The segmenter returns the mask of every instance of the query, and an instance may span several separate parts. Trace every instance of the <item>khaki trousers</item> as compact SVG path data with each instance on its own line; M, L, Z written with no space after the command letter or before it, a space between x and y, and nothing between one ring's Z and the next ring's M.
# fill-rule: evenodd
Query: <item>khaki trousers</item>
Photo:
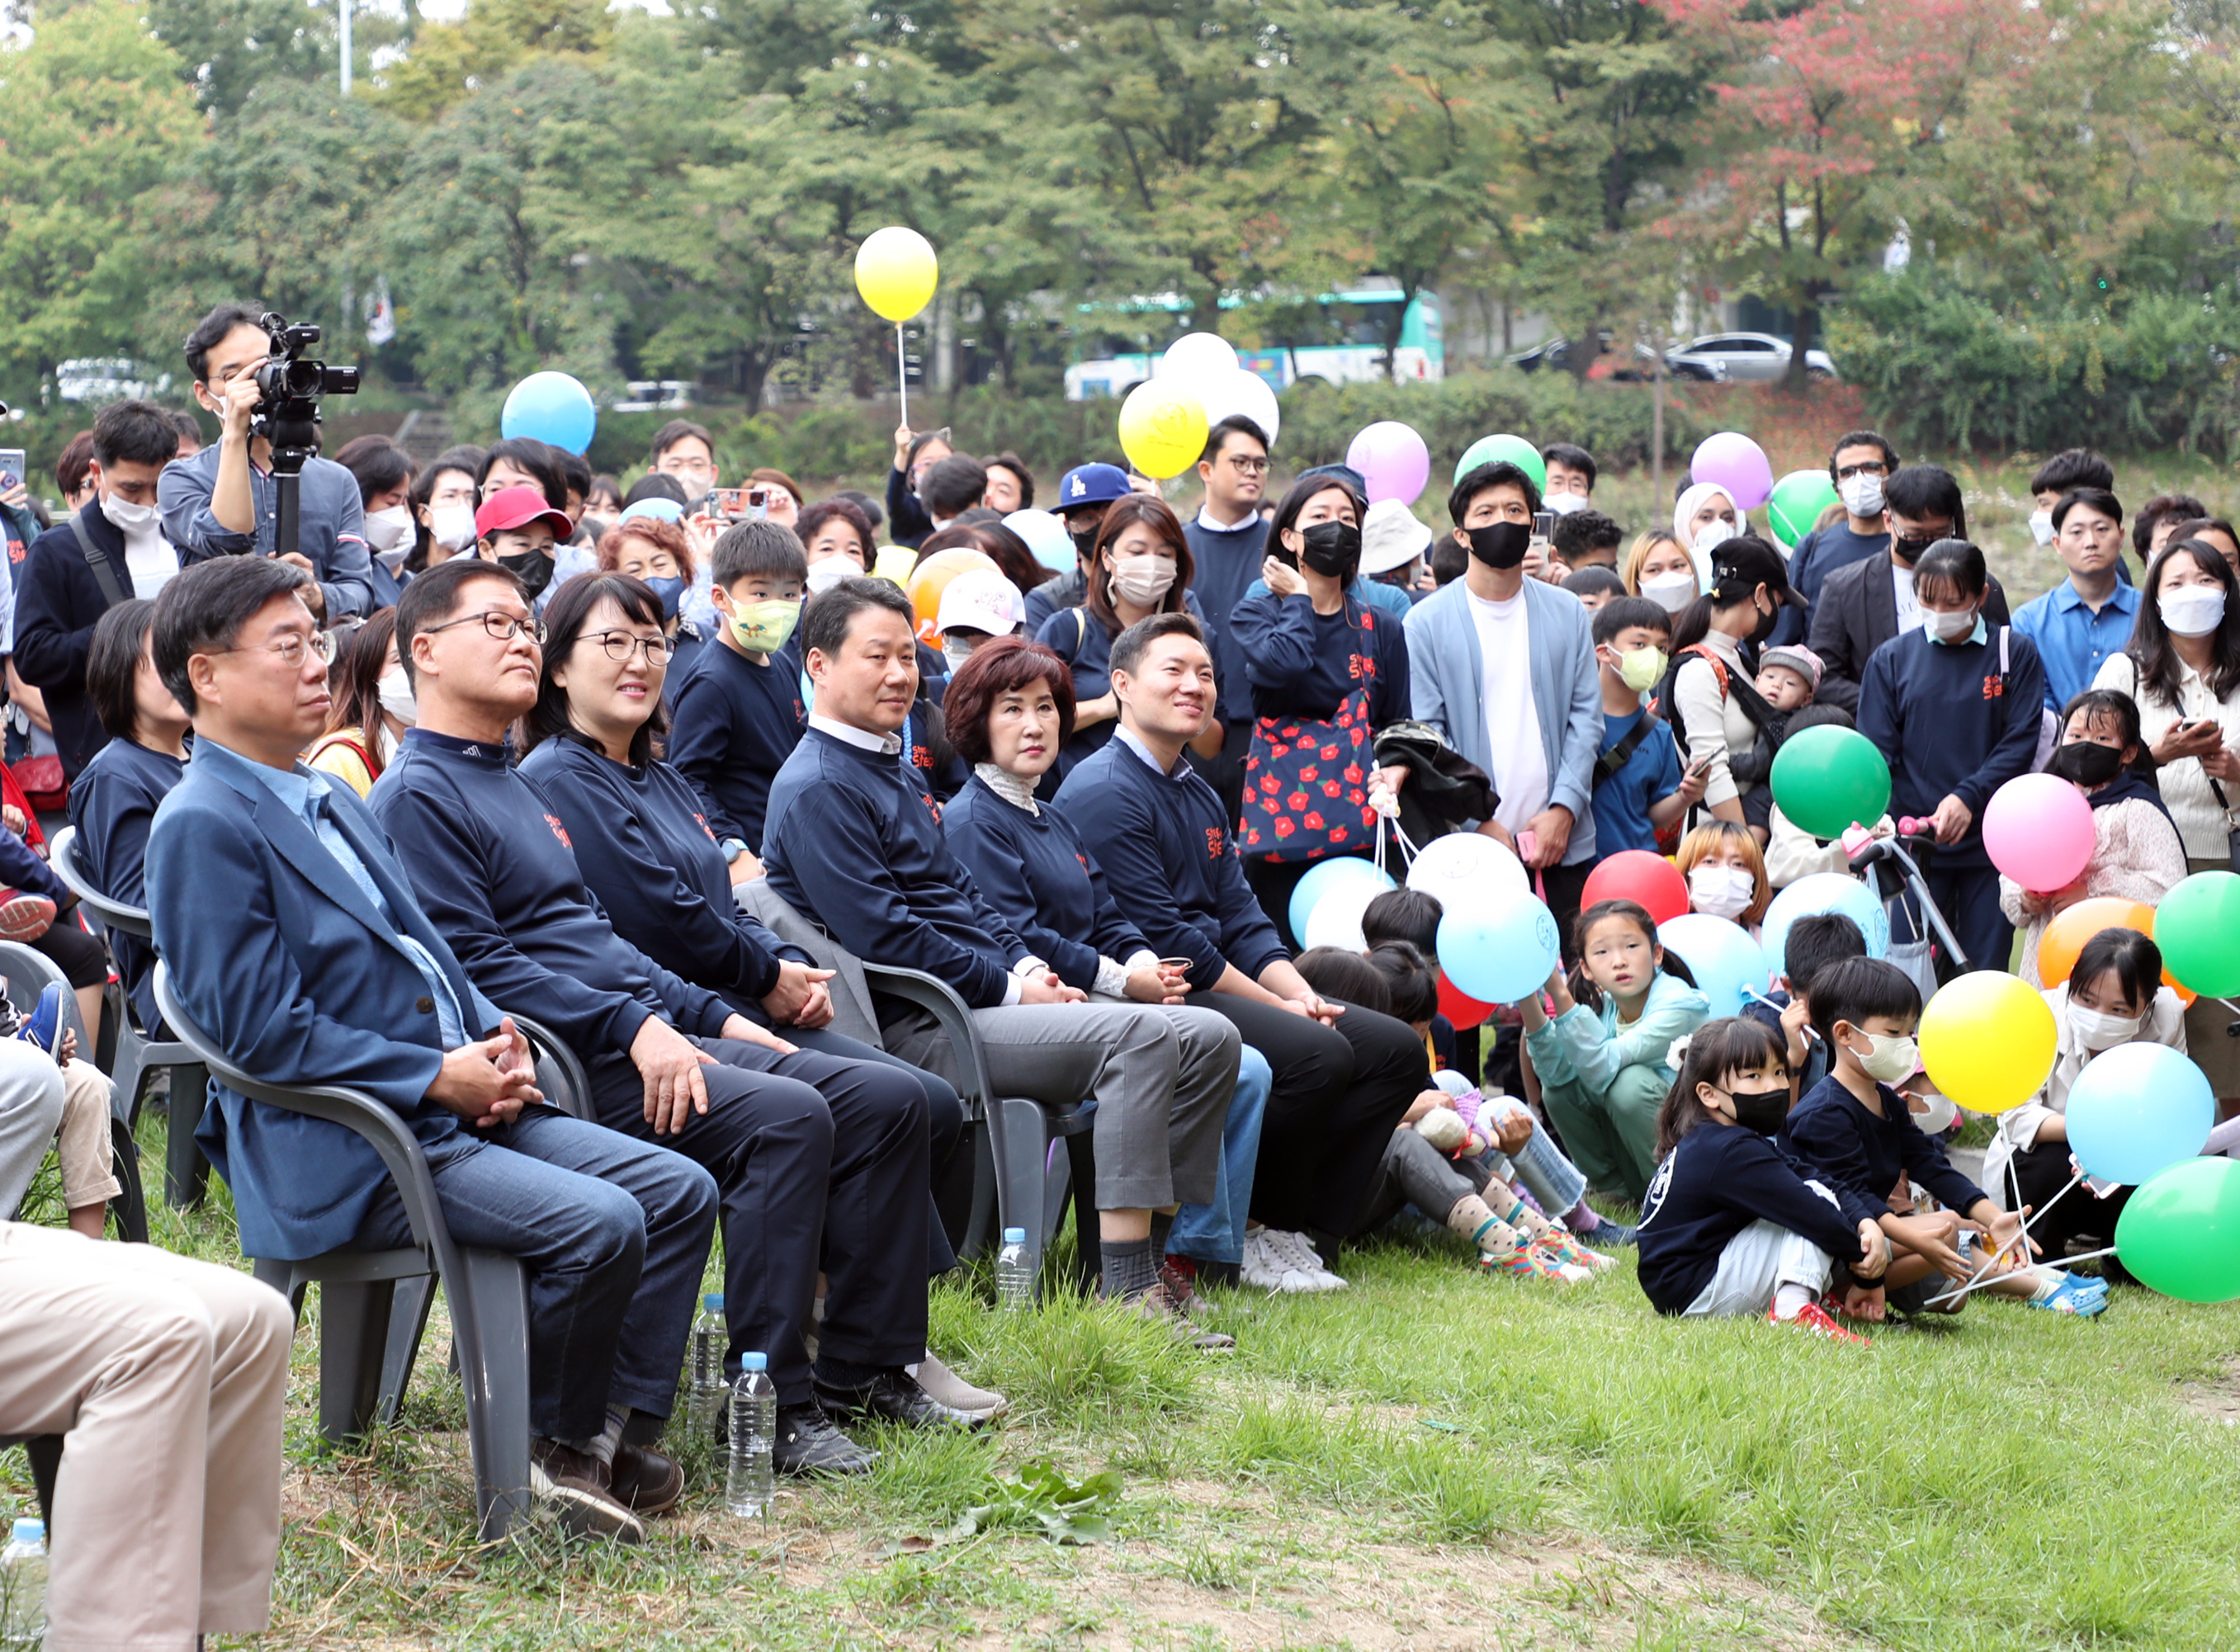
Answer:
M95 1242L58 1229L0 1222L0 1436L65 1435L50 1537L49 1652L188 1652L198 1633L251 1634L265 1629L278 1538L283 1410L293 1326L285 1299L247 1276L149 1247Z

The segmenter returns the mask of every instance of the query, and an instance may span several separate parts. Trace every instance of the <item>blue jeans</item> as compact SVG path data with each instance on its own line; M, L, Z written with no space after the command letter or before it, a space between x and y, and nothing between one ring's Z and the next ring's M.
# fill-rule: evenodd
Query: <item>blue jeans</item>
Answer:
M1262 1053L1247 1044L1242 1048L1237 1085L1225 1121L1219 1157L1219 1188L1213 1202L1179 1206L1167 1245L1170 1252L1202 1261L1239 1264L1257 1162L1263 1116L1272 1087L1272 1069Z
M665 1417L670 1410L717 1212L717 1185L708 1171L675 1153L540 1105L504 1127L463 1133L427 1155L437 1198L455 1243L514 1256L528 1269L530 1429L540 1436L577 1442L602 1433L610 1404ZM412 1244L409 1223L394 1183L385 1183L357 1235L357 1249L378 1250Z

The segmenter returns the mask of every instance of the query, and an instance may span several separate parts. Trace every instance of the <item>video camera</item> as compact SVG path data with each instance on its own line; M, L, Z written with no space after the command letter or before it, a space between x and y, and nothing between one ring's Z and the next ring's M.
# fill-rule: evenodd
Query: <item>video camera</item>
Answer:
M319 343L322 330L312 324L292 325L277 312L265 312L258 322L270 340L270 355L253 375L262 399L253 419L253 431L271 443L273 470L280 475L299 474L304 462L318 452L318 397L327 394L355 394L360 387L361 373L357 367L334 367L303 356L304 350Z

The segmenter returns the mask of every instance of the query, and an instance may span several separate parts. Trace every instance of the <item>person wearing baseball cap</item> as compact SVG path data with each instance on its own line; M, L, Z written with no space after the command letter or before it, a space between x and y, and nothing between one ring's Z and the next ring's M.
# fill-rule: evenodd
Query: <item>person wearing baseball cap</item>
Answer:
M1025 599L1012 581L995 570L977 569L960 573L944 587L937 608L936 630L942 636L942 652L952 674L977 649L994 638L1016 635L1021 623Z
M1051 510L1062 520L1077 553L1076 571L1040 584L1024 595L1023 621L1027 635L1037 636L1053 613L1082 606L1086 594L1085 570L1107 506L1131 491L1127 473L1117 466L1093 462L1075 467L1062 476Z
M1711 583L1705 594L1679 620L1675 641L1702 626L1697 641L1675 649L1682 662L1673 674L1672 702L1687 765L1704 772L1703 809L1716 818L1746 826L1757 809L1746 809L1744 796L1764 783L1763 775L1735 773L1731 761L1753 753L1762 724L1777 716L1750 683L1755 674L1743 656L1744 643L1754 650L1766 643L1785 604L1804 605L1788 583L1787 568L1776 547L1755 535L1743 535L1719 543L1710 552ZM1762 814L1755 833L1762 848L1768 834Z
M1426 593L1434 589L1425 561L1433 542L1432 532L1402 500L1390 497L1370 505L1361 524L1363 544L1359 573L1364 577L1408 592Z
M497 562L520 577L530 598L541 609L547 596L555 564L556 547L574 533L574 527L563 512L549 505L541 489L523 485L502 489L490 496L476 512L476 529L483 559Z

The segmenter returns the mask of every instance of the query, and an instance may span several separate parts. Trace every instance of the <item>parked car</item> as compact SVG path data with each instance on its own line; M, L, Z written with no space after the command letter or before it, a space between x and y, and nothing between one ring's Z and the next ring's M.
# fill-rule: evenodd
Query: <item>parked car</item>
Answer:
M1621 365L1612 356L1614 339L1606 329L1599 336L1597 360L1590 364L1586 376L1590 380L1611 380L1628 383L1647 382L1652 376L1655 356L1648 345L1636 343L1630 364ZM1560 336L1506 357L1509 364L1529 373L1544 367L1553 371L1570 371L1571 343ZM1668 361L1668 371L1673 377L1723 383L1726 375L1717 363L1681 363Z
M1783 378L1790 368L1793 343L1768 333L1728 332L1700 336L1668 355L1668 363L1676 372L1690 364L1723 367L1725 377L1734 382L1767 382ZM1806 352L1807 376L1813 379L1832 381L1840 377L1826 351L1812 348Z

